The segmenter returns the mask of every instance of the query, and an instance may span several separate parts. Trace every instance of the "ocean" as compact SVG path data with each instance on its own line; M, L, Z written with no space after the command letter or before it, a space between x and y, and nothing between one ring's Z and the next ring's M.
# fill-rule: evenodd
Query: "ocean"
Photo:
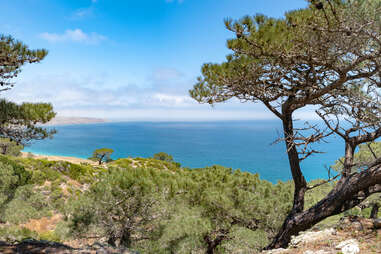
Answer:
M261 178L273 182L289 180L291 177L284 142L272 144L281 134L282 129L279 121L273 120L259 121L193 122L128 122L56 126L57 134L51 139L35 141L23 151L47 155L73 156L83 158L91 157L93 150L105 147L115 149L112 158L139 157L147 158L158 152L165 152L173 156L175 161L186 167L197 168L215 165L220 165L259 174ZM324 154L314 155L302 162L302 169L307 179L328 178L326 167L334 164L335 160L344 154L343 142L338 138L331 137L327 143L317 144L315 148L322 150Z

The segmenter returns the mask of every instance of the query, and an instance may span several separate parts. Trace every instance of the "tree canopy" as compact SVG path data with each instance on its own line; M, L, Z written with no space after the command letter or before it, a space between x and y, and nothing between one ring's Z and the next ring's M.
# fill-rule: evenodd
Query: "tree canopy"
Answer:
M17 144L17 142L12 141L8 138L0 138L0 153L4 155L6 155L19 156L21 153L22 148L23 150L23 145Z
M45 139L43 138L51 137L56 131L52 129L49 130L36 125L46 123L55 116L52 105L48 103L26 103L18 104L2 99L0 101L0 137L16 142L18 144L26 145L32 140ZM18 76L21 71L21 67L27 63L35 63L39 62L47 55L47 51L43 49L31 50L26 45L21 42L17 41L10 36L0 35L0 92L5 91L14 86L12 79Z
M173 156L168 154L164 152L160 152L155 154L154 154L153 158L159 160L170 162L171 162L175 161L173 160Z
M90 159L97 161L101 166L102 162L107 162L111 161L111 157L110 156L114 151L113 149L107 148L102 148L94 150L93 155Z
M0 81L1 91L7 90L14 86L14 83L11 82L12 79L18 76L21 71L21 67L26 63L35 63L39 62L46 56L48 52L44 49L31 50L28 46L21 42L16 40L10 36L0 35Z
M37 125L40 124L44 124L51 120L55 115L52 105L48 103L22 103L21 105L4 100L0 100L0 137L9 139L19 144L27 145L30 141L44 139L50 137L57 132L53 129L47 129Z
M381 177L380 159L376 159L364 169L352 173L354 151L358 145L372 141L381 136L380 78L381 58L381 2L373 0L344 1L336 0L318 1L311 1L308 8L288 12L280 19L257 15L253 17L245 17L238 21L226 20L226 27L235 34L235 38L228 40L227 47L234 52L227 56L226 61L220 64L207 63L202 68L202 75L190 93L191 97L199 102L212 104L226 101L234 97L243 102L262 102L283 124L283 140L285 144L295 188L293 206L280 231L268 248L287 246L291 236L310 227L325 218L350 208L365 199L359 193L366 193L365 198L375 191L380 191ZM300 162L312 155L321 152L313 149L310 144L323 141L326 137L335 134L342 138L345 142L344 152L345 158L339 181L335 188L324 198L314 206L304 210L304 197L306 192L314 186L307 186ZM294 112L310 105L325 124L313 125L307 123L305 128L299 129L294 127Z

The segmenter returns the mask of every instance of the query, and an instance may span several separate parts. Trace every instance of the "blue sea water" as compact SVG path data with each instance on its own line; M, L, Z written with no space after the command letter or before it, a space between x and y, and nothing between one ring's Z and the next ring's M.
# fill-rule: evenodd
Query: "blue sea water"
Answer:
M273 120L269 121L242 121L220 122L129 122L56 126L57 133L53 139L37 141L23 151L49 155L73 156L83 158L87 158L91 156L94 149L105 147L114 149L113 158L132 157L152 157L154 153L165 152L172 155L176 161L187 167L196 168L214 165L216 164L253 173L259 173L261 178L274 182L291 179L284 143L272 144L279 136L282 129L279 121ZM302 162L302 168L305 175L308 180L327 177L327 171L325 167L333 164L335 160L343 155L343 144L339 138L330 138L327 142L316 146L326 153L313 156Z

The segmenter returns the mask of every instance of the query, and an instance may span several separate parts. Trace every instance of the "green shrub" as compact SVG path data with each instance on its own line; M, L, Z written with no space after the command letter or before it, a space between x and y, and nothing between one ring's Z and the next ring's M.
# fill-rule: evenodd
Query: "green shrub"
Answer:
M30 173L28 172L21 166L3 156L0 156L0 218L4 211L6 206L14 197L19 187L25 185L29 181L30 177Z
M3 165L7 165L11 166L14 173L13 174L18 177L17 184L18 185L24 185L28 183L31 178L31 173L26 170L24 166L16 161L12 160L5 156L1 155L0 156L0 168L2 164Z
M55 242L60 242L61 240L61 238L54 232L56 231L45 231L47 232L40 233L38 237L41 240L43 240Z
M98 176L98 181L92 185L90 189L84 193L79 195L78 199L70 201L66 213L70 221L72 235L77 237L84 234L97 235L108 238L110 243L119 244L139 250L144 253L188 253L194 251L205 252L208 244L217 240L216 235L224 235L223 240L216 245L221 251L228 252L235 248L247 249L252 248L260 250L277 231L291 206L292 196L292 184L288 182L274 185L269 182L260 180L258 175L237 171L219 166L191 170L179 169L172 171L166 168L160 169L148 167L158 160L136 159L134 163L146 165L142 168L125 167L131 164L125 160L118 160L112 163L113 167ZM116 165L123 165L123 168L115 168Z
M12 141L8 138L0 138L0 152L2 155L19 156L21 155L21 151L24 147L22 145L15 143L17 142Z
M0 240L3 241L12 242L17 241L21 241L25 239L29 239L32 238L37 239L39 235L35 232L23 227L11 226L1 226L0 224Z
M164 152L161 152L154 154L153 158L157 160L165 161L168 162L173 162L173 156L170 155Z
M24 223L31 219L37 219L49 215L50 207L46 197L40 192L37 192L34 190L32 185L26 185L18 188L17 189L13 198L4 208L3 218L8 222L16 224Z

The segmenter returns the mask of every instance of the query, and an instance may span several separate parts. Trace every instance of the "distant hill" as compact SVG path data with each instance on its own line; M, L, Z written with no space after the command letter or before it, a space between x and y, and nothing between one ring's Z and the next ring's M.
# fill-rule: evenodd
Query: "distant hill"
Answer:
M107 121L104 119L99 118L81 117L56 117L46 124L44 125L64 125L79 124L83 124L102 123Z

